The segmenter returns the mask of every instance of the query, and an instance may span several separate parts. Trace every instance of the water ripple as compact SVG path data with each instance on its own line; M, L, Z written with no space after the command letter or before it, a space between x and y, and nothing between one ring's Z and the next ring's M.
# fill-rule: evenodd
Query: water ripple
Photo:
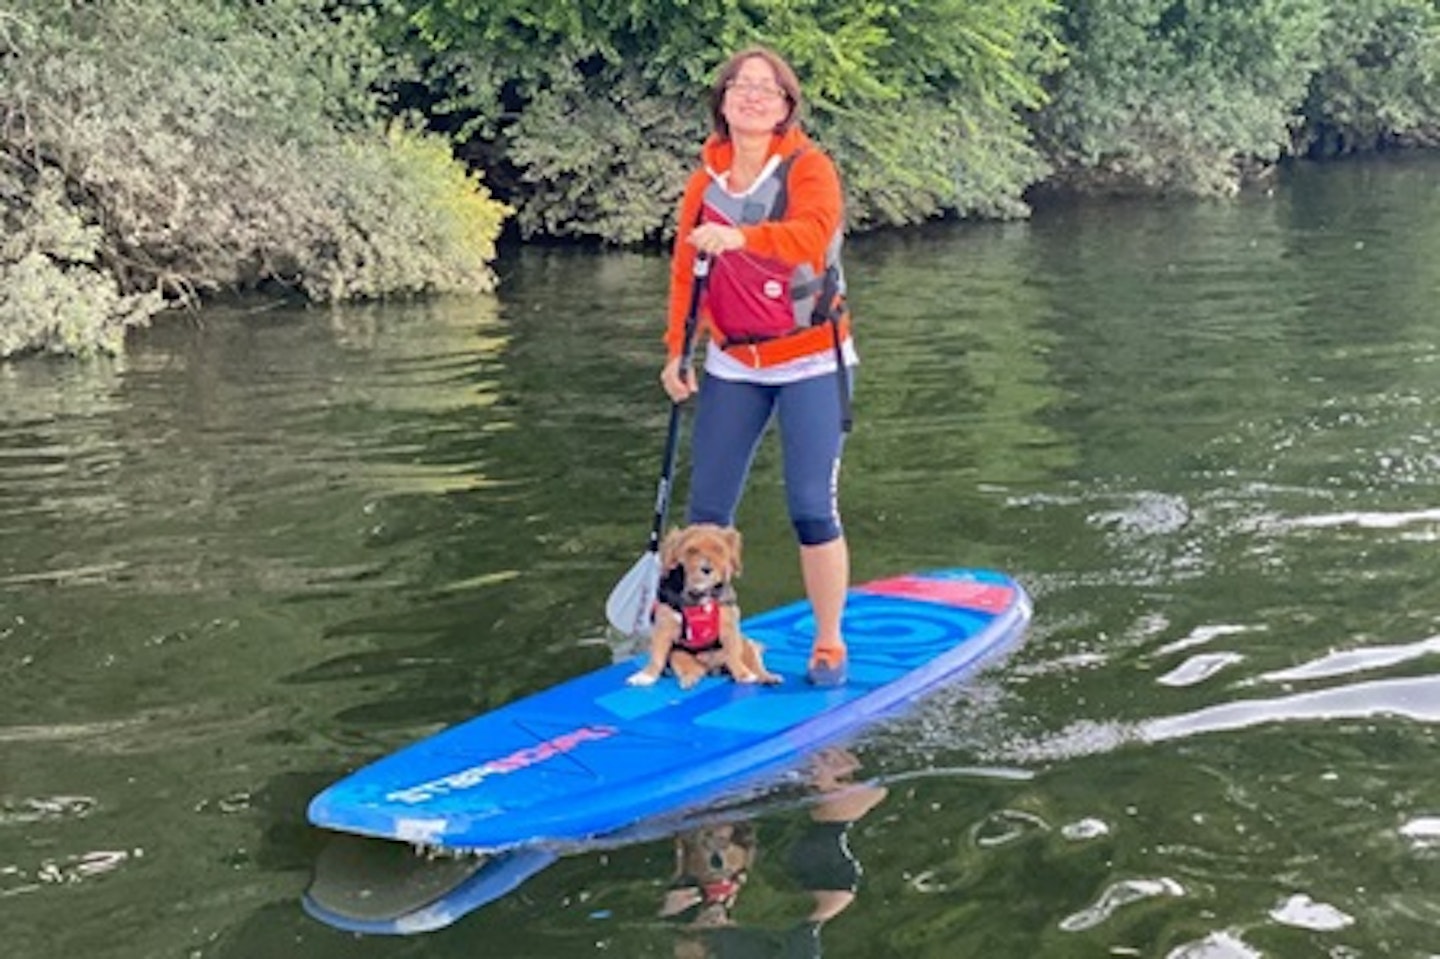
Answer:
M1180 946L1166 954L1165 959L1262 959L1263 954L1247 944L1234 933L1221 931L1213 933L1200 940Z
M1214 705L1188 713L1130 723L1087 720L1073 724L1052 737L1036 742L1012 742L1001 750L1008 755L1030 761L1054 760L1106 753L1132 743L1156 743L1184 739L1208 733L1231 732L1270 723L1388 718L1406 719L1422 723L1440 723L1440 675L1377 680L1287 696L1236 701Z
M1193 518L1190 506L1182 497L1150 491L1138 491L1130 495L1129 501L1117 508L1094 513L1088 519L1092 525L1135 536L1152 536L1173 534L1187 527Z
M1033 833L1049 831L1050 827L1043 819L1033 814L1013 809L1002 809L991 814L971 829L971 838L977 847L988 848L1006 845Z
M1079 932L1091 929L1102 924L1121 908L1138 902L1161 897L1181 897L1186 893L1180 883L1167 877L1156 879L1127 879L1112 884L1105 889L1093 904L1061 920L1059 926L1065 932Z
M1068 823L1061 828L1061 835L1068 840L1079 842L1100 838L1110 833L1110 826L1104 821L1094 817L1087 817L1072 823Z
M76 885L114 872L132 860L143 857L144 851L138 848L133 850L96 850L56 859L45 859L31 871L15 865L0 866L0 900L36 892L48 887Z
M1389 717L1402 718L1424 723L1440 722L1440 675L1379 680L1282 697L1224 703L1179 716L1150 720L1141 724L1138 731L1143 740L1153 742L1184 738L1204 733L1231 731L1268 723Z
M1440 523L1440 508L1413 511L1385 512L1357 512L1351 511L1293 518L1280 524L1293 528L1331 528L1351 525L1369 529L1396 529L1419 524Z
M1319 679L1389 667L1435 653L1440 653L1440 636L1433 636L1415 643L1369 647L1360 649L1332 652L1316 660L1290 668L1268 672L1259 676L1257 680L1278 683Z
M1240 634L1253 630L1264 630L1264 626L1256 627L1234 624L1217 624L1198 627L1192 630L1188 635L1157 650L1157 654L1162 655L1178 652L1201 645L1205 645L1215 639L1230 635Z
M0 743L65 742L106 736L132 727L143 721L139 720L113 720L82 723L17 726L0 727Z
M1412 847L1418 850L1429 850L1440 848L1440 817L1434 816L1420 816L1412 819L1403 824L1399 830L1400 836L1409 842Z
M88 816L98 804L96 799L86 796L55 796L29 798L14 804L0 804L0 827L12 825L27 825L71 818L78 819Z
M38 869L35 876L41 883L58 884L74 884L115 871L131 859L143 856L143 850L132 851L116 850L97 850L67 857L60 860L46 860Z
M0 577L0 586L9 586L43 584L55 586L93 585L111 582L120 574L125 572L130 565L122 560L98 564L89 564L66 568L58 568Z
M1221 652L1190 657L1183 663L1157 679L1158 683L1165 686L1180 687L1195 685L1211 678L1226 667L1243 661L1244 657L1238 653Z
M1332 905L1314 901L1309 895L1296 894L1271 909L1268 915L1279 924L1316 931L1335 931L1352 925L1355 921L1353 917Z

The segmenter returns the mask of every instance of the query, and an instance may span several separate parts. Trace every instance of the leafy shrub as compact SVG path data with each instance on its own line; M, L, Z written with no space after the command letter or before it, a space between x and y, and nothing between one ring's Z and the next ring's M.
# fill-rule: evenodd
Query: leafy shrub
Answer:
M55 181L78 222L93 229L94 255L85 268L102 274L118 291L107 320L72 330L83 341L92 329L91 349L117 349L116 328L139 319L137 293L163 294L171 304L193 302L203 293L279 283L324 300L426 291L488 290L494 281L487 266L505 209L454 162L446 142L398 128L386 134L386 117L372 90L395 68L374 42L370 14L336 9L324 0L276 0L260 5L209 0L117 0L102 4L62 0L38 3L2 22L0 84L0 149L19 166L23 202L10 201L7 225L29 223L18 212L35 205L22 191ZM6 341L46 347L12 317ZM62 288L37 281L26 288L37 298ZM105 308L105 301L90 297L93 310Z
M1039 79L1056 63L1048 0L762 0L743 4L714 0L676 4L667 0L581 4L560 0L400 0L401 19L388 24L397 35L407 27L422 46L433 109L484 141L483 150L513 169L512 198L523 235L594 237L619 244L665 235L672 227L674 204L709 124L705 102L713 70L732 52L758 42L779 50L796 66L810 103L809 128L841 163L852 225L901 225L946 212L1024 215L1023 191L1045 170L1022 116L1044 100Z
M517 199L517 221L523 236L590 237L621 244L635 243L659 232L673 216L675 205L708 126L703 109L685 108L679 98L656 96L634 72L616 68L590 80L576 73L555 75L546 89L537 92L525 110L506 131L507 159L519 167L525 190Z
M1356 0L1335 5L1325 32L1323 66L1312 79L1305 110L1308 122L1298 147L1314 155L1331 155L1412 142L1433 145L1440 141L1440 12L1430 0Z
M306 227L315 240L285 250L300 287L314 300L330 302L410 293L483 292L492 289L494 277L489 265L496 255L495 243L509 209L489 198L479 179L455 159L447 141L395 124L385 137L348 136L336 149L309 153L305 161L324 175L315 185L314 205L304 213L314 221Z
M1070 52L1067 68L1056 77L1054 95L1038 121L1046 146L1064 175L1113 186L1195 193L1225 193L1235 190L1245 161L1273 162L1288 151L1308 81L1318 62L1327 5L1323 0L1221 0L1207 3L1166 0L1067 0L1061 36Z
M1026 187L1046 173L1046 162L1030 145L1028 131L1010 110L985 110L982 105L934 96L918 96L842 121L825 118L816 128L844 172L849 220L854 227L905 225L952 213L1004 219L1024 217L1030 211L1021 196Z
M1068 68L1056 77L1054 98L1039 119L1045 144L1067 178L1091 185L1204 194L1233 192L1246 168L1300 153L1326 155L1410 142L1437 142L1440 132L1440 13L1430 0L1356 0L1342 4L1316 0L1228 0L1207 3L1166 0L1066 0L1061 33L1071 52Z
M99 265L100 229L84 222L78 210L66 199L57 174L47 170L29 183L15 173L13 163L0 163L0 195L5 201L0 227L0 358L31 350L66 353L119 352L126 327L143 324L164 306L158 293L122 294L114 277Z

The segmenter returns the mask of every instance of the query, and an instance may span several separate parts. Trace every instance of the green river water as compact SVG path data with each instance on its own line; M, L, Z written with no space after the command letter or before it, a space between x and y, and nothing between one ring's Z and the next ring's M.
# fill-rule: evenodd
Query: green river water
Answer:
M670 839L568 855L505 897L427 935L358 938L309 918L300 900L330 838L305 824L308 797L349 770L446 725L611 661L602 600L644 547L667 410L657 382L666 263L659 255L528 250L504 255L496 297L324 311L260 302L167 318L135 338L123 362L0 364L0 955L8 957L498 957L647 956L1015 957L1436 957L1440 950L1440 158L1414 158L1290 170L1270 189L1222 203L1097 203L1042 209L1029 224L942 226L852 241L848 261L862 360L841 496L857 581L930 566L993 566L1014 574L1035 597L1036 617L1024 645L974 683L938 694L851 744L867 773L892 779L888 795L849 831L864 875L855 903L814 934L795 934L810 905L788 862L808 812L779 806L755 815L758 855L733 912L737 933L706 937L655 918L675 861ZM801 595L773 443L764 448L738 522L746 535L745 607L759 611Z

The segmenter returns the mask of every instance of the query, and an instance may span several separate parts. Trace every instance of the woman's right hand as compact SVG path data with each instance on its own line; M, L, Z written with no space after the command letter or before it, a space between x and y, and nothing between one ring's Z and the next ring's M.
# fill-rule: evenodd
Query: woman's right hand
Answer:
M693 367L687 369L683 378L680 372L680 356L669 358L662 370L660 378L663 387L673 403L680 403L686 400L698 390L698 383Z

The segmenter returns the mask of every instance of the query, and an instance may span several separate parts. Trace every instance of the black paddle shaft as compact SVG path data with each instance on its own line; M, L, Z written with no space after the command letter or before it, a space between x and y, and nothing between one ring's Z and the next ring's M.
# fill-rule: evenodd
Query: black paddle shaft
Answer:
M661 473L658 481L653 524L647 548L649 552L658 552L660 540L667 518L679 445L681 403L672 401ZM694 273L684 330L678 371L682 381L690 371L694 335L698 324L699 305L709 273L710 263L707 255L701 254L695 260Z

